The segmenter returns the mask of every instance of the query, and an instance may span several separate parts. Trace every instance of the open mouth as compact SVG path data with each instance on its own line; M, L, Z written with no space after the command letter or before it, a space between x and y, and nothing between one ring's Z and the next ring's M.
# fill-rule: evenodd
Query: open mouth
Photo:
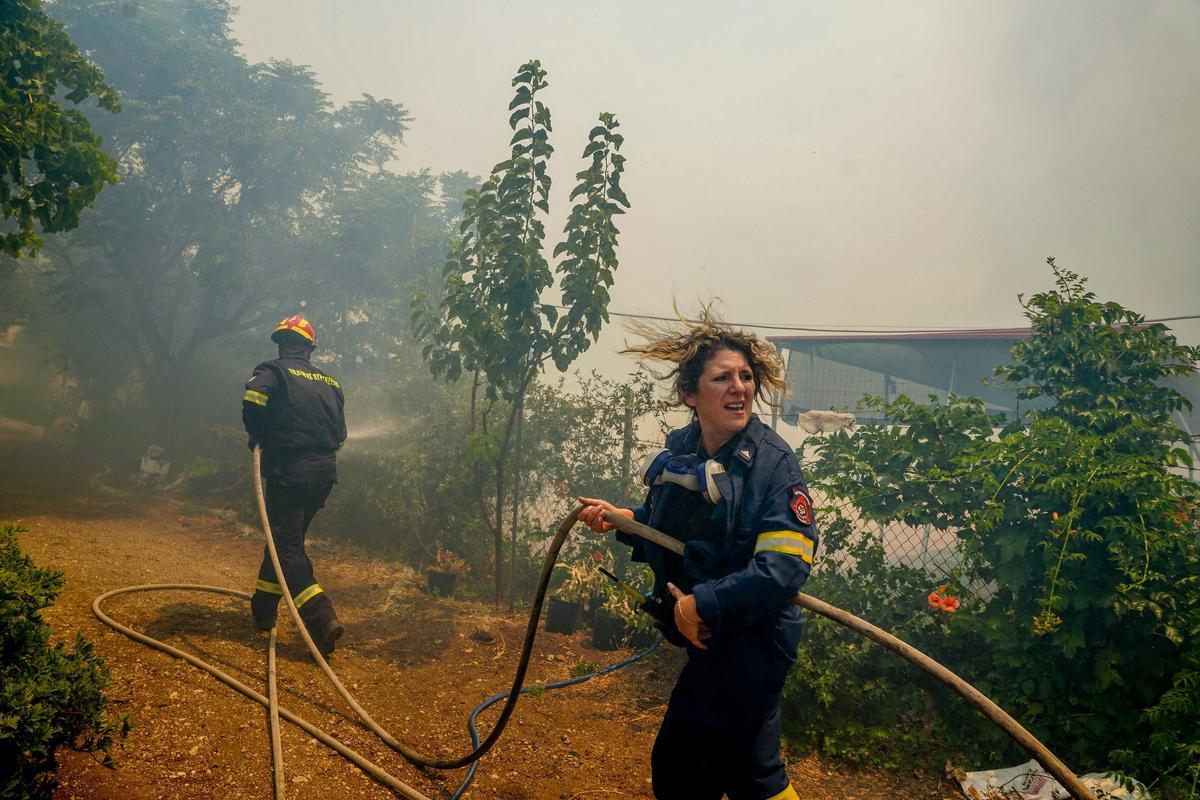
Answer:
M735 403L727 404L723 407L727 410L736 413L742 413L745 409L745 405L744 401L739 403Z

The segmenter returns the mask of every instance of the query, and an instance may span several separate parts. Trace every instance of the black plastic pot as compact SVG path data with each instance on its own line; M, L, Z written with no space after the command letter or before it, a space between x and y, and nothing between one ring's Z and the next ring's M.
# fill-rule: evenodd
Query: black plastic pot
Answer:
M626 630L624 620L599 610L593 617L593 625L592 644L595 649L607 651L619 648L624 641Z
M648 647L655 642L659 635L658 631L651 629L631 633L629 636L629 646L634 649L643 649Z
M580 603L569 601L565 601L555 597L551 597L548 605L545 624L545 631L550 632L569 634L573 633L577 628L582 608Z
M453 594L457 580L457 573L440 572L431 570L427 572L427 586L428 590L431 595L448 597Z

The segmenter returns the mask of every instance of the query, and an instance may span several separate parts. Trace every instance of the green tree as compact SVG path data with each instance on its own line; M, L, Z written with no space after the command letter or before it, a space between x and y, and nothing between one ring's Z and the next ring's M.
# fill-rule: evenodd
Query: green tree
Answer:
M461 222L464 202L467 198L468 192L479 189L481 182L479 178L464 171L454 171L441 174L439 178L439 186L442 198L443 208L456 225Z
M1048 397L1054 403L1008 425L986 414L981 401L959 398L923 406L903 397L883 407L894 426L833 435L819 444L811 472L815 484L859 510L863 520L933 526L957 532L964 560L958 573L940 579L887 562L878 541L865 537L854 515L827 513L823 543L828 568L815 574L811 592L888 625L975 683L1074 764L1087 769L1119 768L1159 783L1168 796L1195 797L1195 754L1200 748L1200 685L1195 681L1200 600L1196 486L1181 474L1190 461L1170 416L1187 402L1163 381L1195 370L1200 349L1181 345L1166 329L1113 302L1098 302L1081 277L1051 263L1057 286L1024 302L1032 334L1013 347L1014 364L999 371L1026 398ZM805 669L794 675L789 694L798 699L813 691L836 713L807 716L802 736L859 755L903 744L929 746L928 725L943 752L960 748L978 757L1008 745L922 679L819 622L804 648ZM953 617L922 606L933 585L948 581L965 600Z
M450 239L461 216L461 199L456 207L444 199L447 182L453 184L454 176L434 176L427 170L402 175L383 171L366 176L358 185L331 198L319 217L313 217L308 235L314 258L324 266L306 306L321 322L324 357L335 355L334 367L378 369L382 364L398 360L406 368L419 365L420 358L410 326L404 325L414 295L432 290L438 282L437 267L444 261Z
M101 108L114 113L121 109L117 92L107 84L101 71L81 54L62 27L43 10L42 0L5 0L0 8L0 72L0 198L4 219L11 221L9 229L0 233L0 251L11 258L38 253L42 241L36 230L48 233L65 231L78 226L80 212L91 204L102 188L117 181L116 162L101 149L101 141L80 109L63 107L62 100L77 106L91 96Z
M566 238L554 248L553 257L563 256L553 270L543 254L545 231L539 213L548 215L551 180L546 168L551 154L551 114L538 97L548 84L539 61L531 61L521 66L512 82L516 89L510 105L510 157L496 165L480 189L466 193L460 237L452 245L444 270L444 296L436 309L420 301L413 312L419 336L430 339L423 353L434 375L453 381L463 374L473 375L473 387L483 388L484 403L472 403L472 450L491 463L493 508L489 519L481 479L481 512L493 534L496 602L501 598L504 530L503 513L508 490L506 472L515 441L519 442L525 394L548 360L563 370L596 339L607 316L608 291L618 264L616 250L618 231L612 219L630 205L619 184L625 160L618 152L623 141L615 116L602 112L582 156L591 164L576 176L579 182L569 197L575 202L565 228ZM565 313L542 297L554 287L560 291ZM491 416L498 408L504 418L497 424Z
M183 439L180 420L192 424L202 352L303 308L352 341L355 321L379 319L387 309L354 306L375 292L393 292L407 274L421 274L444 253L445 221L438 220L429 176L397 176L384 171L411 119L401 105L367 96L335 109L310 70L283 60L248 64L230 33L231 7L223 0L162 0L118 3L96 0L59 0L54 9L80 43L89 50L124 97L125 113L96 122L122 171L122 183L100 198L92 225L47 243L48 273L59 322L42 313L39 323L66 353L68 367L82 375L86 386L143 398L150 436L171 448ZM386 217L398 235L376 235Z

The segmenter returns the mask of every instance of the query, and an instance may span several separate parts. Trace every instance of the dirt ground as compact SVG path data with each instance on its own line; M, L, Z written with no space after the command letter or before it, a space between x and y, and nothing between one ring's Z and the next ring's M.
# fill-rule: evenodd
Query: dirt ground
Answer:
M21 544L38 563L66 573L65 591L45 616L62 638L81 632L95 642L114 678L109 693L117 712L129 715L136 726L116 756L118 768L106 769L93 756L69 752L61 757L59 800L148 800L160 798L270 798L273 789L265 710L187 663L150 649L103 625L90 610L95 597L114 588L149 583L194 583L250 590L262 548L260 538L215 509L162 497L118 498L92 490L65 445L0 438L0 519L16 520L30 529ZM330 663L364 708L399 740L424 753L451 758L471 749L465 721L473 707L511 682L526 621L478 602L430 597L412 578L412 571L321 541L318 516L311 546L321 583L335 601L348 630ZM648 754L680 660L679 652L657 652L640 662L582 685L523 696L498 745L485 756L466 798L516 800L602 800L606 798L651 798ZM252 628L246 601L208 593L165 591L117 596L104 605L113 618L206 660L265 695L266 637ZM467 773L415 769L365 730L312 662L288 620L280 628L279 664L281 703L431 798L449 798ZM959 794L940 776L895 775L838 768L809 753L786 753L793 786L805 800L904 798L937 800ZM288 793L311 798L388 798L396 795L298 728L284 722L283 747ZM528 683L562 680L581 664L603 666L631 653L592 650L588 636L541 633L535 647ZM479 717L484 736L499 712L499 704Z

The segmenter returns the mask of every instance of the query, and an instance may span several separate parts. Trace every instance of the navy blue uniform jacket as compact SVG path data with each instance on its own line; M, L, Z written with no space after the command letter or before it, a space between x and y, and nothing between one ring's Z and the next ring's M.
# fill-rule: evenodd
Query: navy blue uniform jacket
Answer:
M243 401L243 422L248 435L248 447L262 446L263 476L274 476L296 472L322 472L336 478L335 455L347 436L344 412L344 397L340 383L313 366L307 358L290 355L257 365L246 386Z
M633 546L633 560L647 562L655 572L655 596L669 597L665 584L669 580L696 597L698 613L713 633L705 652L689 646L689 657L713 661L713 669L737 669L751 685L761 678L761 693L742 682L737 693L743 697L758 694L765 703L780 689L787 666L793 663L802 628L799 610L791 601L809 575L819 540L808 490L793 450L754 414L748 424L714 455L727 471L715 477L723 499L711 507L698 494L670 482L652 487L643 505L633 509L636 520L685 541L683 558L647 541L618 532L618 539ZM666 447L676 455L701 453L699 423L694 423L667 436ZM745 658L734 655L733 650L745 651Z

